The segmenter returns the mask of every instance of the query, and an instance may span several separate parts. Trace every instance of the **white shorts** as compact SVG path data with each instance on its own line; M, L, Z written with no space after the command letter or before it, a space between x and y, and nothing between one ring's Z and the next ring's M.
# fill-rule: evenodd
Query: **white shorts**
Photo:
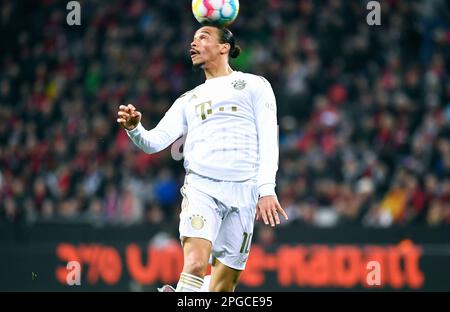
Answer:
M217 181L191 172L186 175L185 182L180 191L183 196L179 225L180 239L184 237L194 237L207 239L212 242L212 256L227 266L237 270L244 270L248 256L252 239L258 194L256 181L252 180L241 182Z

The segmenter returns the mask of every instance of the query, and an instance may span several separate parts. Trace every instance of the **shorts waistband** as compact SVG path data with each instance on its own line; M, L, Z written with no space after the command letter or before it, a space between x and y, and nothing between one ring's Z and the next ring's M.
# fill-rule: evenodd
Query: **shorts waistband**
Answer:
M243 180L232 181L230 180L221 180L209 177L199 174L195 172L190 169L188 169L186 174L186 178L189 174L192 174L202 178L210 180L216 182L229 182L240 183L251 182L255 182L256 184L256 179L252 178L247 179Z

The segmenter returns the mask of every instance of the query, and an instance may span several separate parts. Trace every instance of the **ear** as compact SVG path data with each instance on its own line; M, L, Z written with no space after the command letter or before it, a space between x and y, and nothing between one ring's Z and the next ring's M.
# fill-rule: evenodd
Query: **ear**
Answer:
M221 44L220 53L221 55L226 54L228 54L230 50L231 47L229 43L223 43L225 44Z

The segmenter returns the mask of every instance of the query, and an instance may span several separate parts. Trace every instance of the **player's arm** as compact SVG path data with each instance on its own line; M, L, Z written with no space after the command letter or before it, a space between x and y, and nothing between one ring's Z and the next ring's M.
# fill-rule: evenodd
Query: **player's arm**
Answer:
M121 105L119 109L117 121L126 131L133 143L146 153L155 153L164 149L185 133L186 125L183 109L181 101L177 100L167 112L155 128L151 130L147 130L142 126L141 121L142 116L140 112L137 111L133 105L129 104L127 106Z
M286 220L289 219L279 203L275 191L275 183L276 173L278 169L278 156L279 152L278 145L278 130L276 112L276 100L271 86L269 82L261 77L261 82L255 90L254 97L255 118L258 137L259 161L259 167L257 177L258 188L260 197L258 202L256 211L257 215L257 220L262 219L264 223L273 226L280 223L278 213L282 214Z

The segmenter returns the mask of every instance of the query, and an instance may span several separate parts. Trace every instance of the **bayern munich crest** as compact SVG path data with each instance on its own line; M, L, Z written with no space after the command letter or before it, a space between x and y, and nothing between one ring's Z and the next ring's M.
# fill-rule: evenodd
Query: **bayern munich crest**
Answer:
M242 90L246 87L246 83L245 80L239 79L232 82L233 87L237 90Z

